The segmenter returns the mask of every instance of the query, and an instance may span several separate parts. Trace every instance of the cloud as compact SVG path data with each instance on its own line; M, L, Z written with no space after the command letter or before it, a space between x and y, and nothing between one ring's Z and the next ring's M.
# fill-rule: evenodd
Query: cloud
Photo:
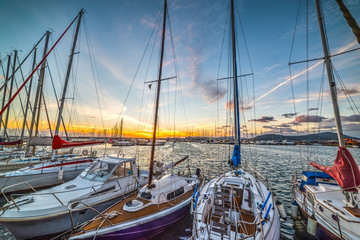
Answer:
M263 126L263 128L268 129L274 129L274 126Z
M215 81L213 81L207 80L209 81L198 82L197 80L197 84L202 92L202 94L203 98L209 103L215 102L216 100L221 99L224 97L226 93L226 89L222 87L218 87Z
M347 122L359 122L360 120L360 115L352 115L348 116L342 116L341 119L342 121Z
M285 81L282 82L276 86L256 99L256 101L258 101L265 97L276 90L280 87L284 85L294 79L295 79L320 65L321 63L322 65L323 61L319 61L308 68L290 77L291 76L287 76ZM334 54L338 54L343 52L349 49L355 45L357 45L357 41L356 40L352 42L343 47L339 48L338 50L334 52Z
M348 116L341 116L342 123L343 122L360 122L360 115L352 115ZM330 122L328 123L335 122L334 118L329 118L331 119L327 119L327 120L323 122Z
M224 106L225 109L229 110L233 110L234 107L233 102L234 101L230 100L226 102ZM239 109L241 111L246 111L252 109L252 107L248 105L244 106L240 106Z
M281 115L286 118L291 118L297 115L295 114L297 113L285 113Z
M320 108L309 108L309 111L316 111Z
M352 95L359 94L360 92L360 90L357 88L347 88L345 92L345 90L341 88L337 88L337 94L340 95L345 95L343 94ZM328 90L327 92L329 92Z
M285 128L290 128L291 126L291 125L284 123L279 125L276 127Z
M287 123L295 126L301 125L301 123L294 121L289 122Z
M321 116L315 115L300 115L302 116L297 116L295 122L320 122L325 119L327 118Z
M267 67L264 68L264 71L267 72L268 72L277 67L281 64L279 63L277 64L275 64L271 66Z
M275 118L274 117L266 116L262 116L261 118L257 119L252 119L248 121L264 122L277 121L273 119Z

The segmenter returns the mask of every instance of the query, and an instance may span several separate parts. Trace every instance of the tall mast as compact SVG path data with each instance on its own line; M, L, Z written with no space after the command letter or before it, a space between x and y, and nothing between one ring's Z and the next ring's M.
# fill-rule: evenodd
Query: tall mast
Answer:
M43 79L42 77L44 73L46 64L46 59L45 59L42 64L41 67L41 72L40 77L38 80L37 90L36 92L35 99L33 107L31 124L30 125L29 135L26 147L25 155L28 155L30 149L30 145L32 137L32 134L35 122L36 113L38 109L37 108L38 103L41 93L40 91ZM46 37L45 44L43 52L43 58L45 58L47 51L50 33L48 30L46 33ZM36 124L39 125L39 123Z
M123 133L123 118L121 118L120 129L120 141L122 139Z
M15 50L14 53L13 66L12 71L13 73L11 77L11 80L9 92L9 99L10 99L12 95L12 91L14 82L15 68L17 56L17 50ZM8 121L10 110L10 104L9 107L7 109L5 121L4 128L3 138L5 138L7 131L7 127Z
M150 186L152 182L153 170L154 155L155 151L156 134L158 119L158 112L160 95L162 71L163 60L164 50L165 37L166 23L167 2L167 0L165 0L164 3L163 23L162 36L161 51L159 69L158 82L156 96L155 116L154 118L153 133L151 150L151 154L149 170L149 175L148 186Z
M59 111L56 127L54 136L59 134L59 131L62 114L65 101L67 88L69 80L72 64L74 54L76 46L77 40L81 22L82 14L83 16L84 11L82 8L78 16L78 21L74 38L70 56L65 80L64 85L62 96L60 100L61 101ZM55 155L55 151L53 148L51 159L53 160Z
M234 5L234 0L231 0L231 27L232 47L232 59L233 67L232 65L233 73L233 81L234 109L234 117L235 137L235 143L236 145L240 145L240 135L239 116L239 112L238 91L237 75L236 58L236 47L235 30L235 26Z
M20 139L23 139L24 135L25 128L27 117L28 107L29 109L30 96L32 85L33 75L30 80L28 91L28 96L26 105L25 110L24 116L23 125L21 133ZM36 65L36 47L34 50L33 63L32 70L35 69Z
M329 50L326 38L324 27L323 17L322 12L321 5L319 1L320 0L315 0L316 7L317 11L319 25L322 43L325 62L329 85L330 87L330 92L333 108L337 130L338 139L340 148L341 147L345 147L343 133L340 116L340 113L337 99L336 86L334 79L331 60L330 57Z
M6 96L7 85L9 73L10 67L11 56L9 54L8 57L7 69L5 78L4 89L3 95L2 108L4 108ZM1 124L3 123L2 116L1 114L0 117L0 130L1 128ZM5 131L4 132L5 134Z

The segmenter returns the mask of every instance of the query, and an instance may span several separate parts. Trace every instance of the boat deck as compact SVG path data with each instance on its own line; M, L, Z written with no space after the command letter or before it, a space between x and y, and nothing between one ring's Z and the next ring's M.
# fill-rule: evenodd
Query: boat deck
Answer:
M249 198L250 196L249 194L248 197L244 196L244 189L238 188L234 188L232 189L228 187L221 187L220 190L215 193L215 205L214 203L212 214L208 222L212 226L211 231L217 233L223 235L221 236L229 235L229 230L242 234L249 235L254 235L256 228L256 223L253 223L255 219L254 214L250 211L241 208L244 198ZM241 222L236 226L231 223L231 216L238 213L238 217ZM233 196L231 200L230 198L231 194Z
M109 222L100 217L92 221L83 228L84 231L89 231L109 226L111 221L111 224L117 224L125 222L150 215L159 212L183 201L184 201L192 196L192 191L189 191L178 198L177 198L162 204L151 205L140 210L135 212L124 211L123 208L124 205L131 200L136 200L140 201L144 203L144 205L151 202L137 197L137 193L132 195L128 198L120 202L102 213L105 216L112 212L118 213L116 217L110 218L112 219L108 218Z

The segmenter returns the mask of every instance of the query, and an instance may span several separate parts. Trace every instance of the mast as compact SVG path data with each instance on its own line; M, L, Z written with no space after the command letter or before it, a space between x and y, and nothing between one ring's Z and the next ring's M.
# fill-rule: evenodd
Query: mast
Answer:
M25 128L27 116L28 108L29 108L30 96L32 85L33 75L30 79L29 87L28 92L28 96L26 105L25 109L23 125L21 133L20 139L23 139L24 135ZM32 69L35 69L36 65L36 47L34 50L33 64Z
M120 129L120 140L122 140L123 132L123 118L121 118Z
M76 46L77 40L81 22L81 19L84 12L84 9L81 9L78 16L78 21L74 38L70 56L65 80L64 85L62 96L60 100L61 102L55 131L54 136L58 135L59 133L60 124L63 110L64 105L65 101L67 88L70 75L73 58ZM55 151L53 148L52 153L51 160L53 160L55 155Z
M151 149L151 155L150 159L149 174L148 186L151 186L153 173L153 166L155 149L156 135L157 126L158 120L158 113L160 94L161 85L162 69L163 62L164 48L165 40L166 20L167 4L167 0L165 0L164 3L163 23L162 36L161 51L159 67L158 83L157 87L156 98L155 115L154 119L153 132L152 142Z
M13 72L12 77L11 75L11 80L9 92L9 99L11 98L12 92L14 81L15 69L17 54L17 50L14 50L14 56L12 72ZM7 127L8 121L10 110L10 105L7 110L7 111L5 120L4 129L3 137L4 139L7 133Z
M322 12L321 5L319 1L320 0L315 0L316 8L317 10L318 20L320 31L322 43L325 62L329 85L330 87L330 92L333 108L337 130L338 139L340 148L341 147L345 147L345 143L344 140L342 127L339 108L337 100L336 85L334 79L331 60L330 57L329 50L326 38L324 27L323 17Z
M2 104L2 108L4 108L6 95L7 85L9 73L10 67L11 56L9 54L8 57L8 61L6 74L5 79L4 88L3 99ZM0 117L0 130L1 128L1 124L3 123L2 116L1 114ZM5 130L4 133L6 132Z
M232 45L232 49L233 77L233 81L234 109L234 117L235 137L235 144L240 146L240 135L239 116L239 112L238 91L237 75L236 58L236 47L235 30L235 26L234 5L234 0L231 0L231 27Z
M38 109L37 108L38 103L41 92L40 92L44 74L46 63L46 58L42 63L41 68L40 77L38 80L37 90L36 92L35 99L33 107L31 124L30 125L29 135L26 147L25 155L28 155L30 148L30 143L32 138L32 134L35 122L36 113ZM50 33L48 30L46 33L46 37L45 44L43 52L43 58L45 58L47 51ZM38 125L39 125L38 121L37 124Z

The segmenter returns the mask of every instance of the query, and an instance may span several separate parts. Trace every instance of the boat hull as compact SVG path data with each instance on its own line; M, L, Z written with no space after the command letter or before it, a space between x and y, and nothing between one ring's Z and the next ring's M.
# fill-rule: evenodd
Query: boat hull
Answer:
M55 213L51 216L40 216L36 219L27 220L24 217L24 221L8 221L6 222L2 221L1 224L7 228L17 239L27 239L37 237L42 237L58 235L71 230L71 228L83 223L93 218L97 214L88 209L83 209L79 211L72 212L71 217L67 209L59 213ZM117 202L121 199L119 197L108 201L100 203L92 207L97 210L101 212ZM73 221L74 226L71 225Z
M109 233L102 233L101 229L95 233L87 235L86 234L73 237L69 239L94 239L94 234L96 234L96 239L101 239L105 240L116 239L128 240L135 239L148 239L153 237L161 233L168 227L183 218L190 213L190 199L185 202L185 203L167 210L160 212L160 214L151 215L144 220L138 220L133 223L129 224L129 227L122 227L120 226L118 230L114 229L110 229Z
M78 169L76 170L64 171L63 178L61 182L58 178L58 172L54 172L38 174L25 175L21 176L13 176L9 179L5 177L0 179L0 185L2 189L11 185L18 184L9 188L4 190L4 193L9 194L9 193L29 191L32 189L26 184L20 184L18 183L28 182L34 189L48 187L60 184L67 181L71 180L78 176L84 169Z
M321 240L342 240L331 232L326 228L323 226L318 222L317 225L316 229L316 233L315 238ZM307 222L307 221L310 216L302 207L301 208L302 204L298 202L297 203L299 206L299 211L301 215L302 218Z

